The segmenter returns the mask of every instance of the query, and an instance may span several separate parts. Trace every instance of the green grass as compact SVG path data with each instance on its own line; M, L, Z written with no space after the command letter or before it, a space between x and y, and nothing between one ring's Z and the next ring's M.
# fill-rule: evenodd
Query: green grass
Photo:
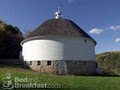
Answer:
M2 86L2 78L4 78L5 77L7 72L10 72L12 77L13 82L15 77L24 78L26 77L35 79L38 78L38 83L41 84L45 84L43 83L50 84L59 84L62 89L60 90L63 90L63 88L69 90L120 90L120 77L116 77L108 76L110 77L105 76L107 77L97 76L64 76L50 75L42 74L35 72L31 70L18 67L0 66L0 83ZM16 90L18 90L17 88Z

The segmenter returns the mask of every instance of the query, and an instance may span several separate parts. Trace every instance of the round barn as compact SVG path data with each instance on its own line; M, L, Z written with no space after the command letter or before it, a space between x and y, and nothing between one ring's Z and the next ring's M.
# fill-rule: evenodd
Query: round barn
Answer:
M33 70L43 73L53 74L66 75L91 75L95 73L96 68L95 53L95 49L96 41L91 37L77 25L72 21L64 18L62 18L60 11L58 11L54 14L57 16L53 19L50 19L46 21L42 24L36 29L32 32L21 42L22 48L22 54L24 62L24 65L31 68Z

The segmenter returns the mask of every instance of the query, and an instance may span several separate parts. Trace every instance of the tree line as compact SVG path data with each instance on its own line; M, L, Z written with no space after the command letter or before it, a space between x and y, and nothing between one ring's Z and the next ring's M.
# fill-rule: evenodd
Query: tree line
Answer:
M19 57L19 52L20 52L22 48L21 49L20 43L23 39L23 37L22 33L19 29L19 28L15 26L15 27L4 22L0 20L0 59L18 59Z

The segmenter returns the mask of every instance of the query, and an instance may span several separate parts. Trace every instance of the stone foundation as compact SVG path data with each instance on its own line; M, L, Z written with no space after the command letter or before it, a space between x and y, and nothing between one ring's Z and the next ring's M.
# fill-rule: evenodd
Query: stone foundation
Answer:
M71 75L71 74L74 75L94 75L96 70L96 62L92 61L75 61L77 62L70 61L66 61L67 63L67 71L68 69L67 73ZM77 64L76 65L76 63L77 63Z
M25 66L26 66L32 69L33 70L37 71L41 73L53 74L64 75L93 75L95 74L96 66L96 62L94 61L78 61L66 60L68 61L58 60L59 61L55 60L51 60L53 61L47 60L49 61L40 61L39 64L41 65L38 65L38 61L29 61L25 62Z

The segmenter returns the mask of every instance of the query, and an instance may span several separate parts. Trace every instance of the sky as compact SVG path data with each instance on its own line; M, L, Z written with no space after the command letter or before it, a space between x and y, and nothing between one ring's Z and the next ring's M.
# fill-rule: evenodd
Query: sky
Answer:
M14 26L17 26L23 33L27 30L33 30L35 29L45 21L52 18L55 18L55 13L58 9L59 8L62 14L62 17L68 19L72 20L74 22L80 27L93 38L97 41L97 45L95 46L95 50L96 54L104 52L115 51L120 51L120 0L0 0L0 20L4 21L5 22Z

